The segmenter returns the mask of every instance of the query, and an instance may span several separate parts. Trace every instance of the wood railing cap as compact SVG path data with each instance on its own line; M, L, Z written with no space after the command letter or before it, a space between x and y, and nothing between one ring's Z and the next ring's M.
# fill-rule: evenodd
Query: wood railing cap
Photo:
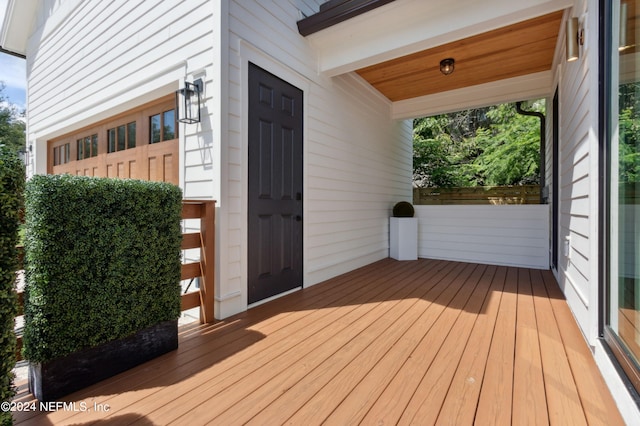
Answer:
M213 203L217 203L217 200L213 199L184 199L182 200L183 204L196 204Z

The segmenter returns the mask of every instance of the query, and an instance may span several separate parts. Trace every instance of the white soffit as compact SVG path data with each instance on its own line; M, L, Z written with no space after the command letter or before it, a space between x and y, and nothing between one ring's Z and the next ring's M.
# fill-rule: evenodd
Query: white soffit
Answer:
M5 49L26 56L27 44L32 28L37 8L38 0L9 0L7 6L6 13L0 29L0 45Z
M573 6L573 0L397 0L373 10L310 35L306 37L318 51L319 71L333 76L352 71L398 57L444 44Z
M551 70L519 77L453 90L401 101L397 101L392 104L392 119L409 119L446 113L504 103L544 98L551 96L552 80Z

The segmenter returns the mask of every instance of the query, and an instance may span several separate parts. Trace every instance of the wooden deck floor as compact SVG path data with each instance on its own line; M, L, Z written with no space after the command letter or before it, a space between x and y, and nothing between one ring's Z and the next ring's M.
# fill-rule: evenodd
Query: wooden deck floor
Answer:
M227 320L208 326L196 325L182 328L179 350L63 399L68 405L51 412L14 412L17 424L53 424L228 425L395 424L491 425L496 424L624 424L551 273L543 271L429 260L402 262L386 259L264 305ZM16 402L32 401L32 397L22 384Z

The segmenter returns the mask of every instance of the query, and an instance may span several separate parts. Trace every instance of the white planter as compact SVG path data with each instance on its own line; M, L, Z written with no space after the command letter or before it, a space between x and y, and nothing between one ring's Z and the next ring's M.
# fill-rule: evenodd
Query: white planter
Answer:
M418 217L404 218L390 217L390 257L397 260L417 260L418 242Z

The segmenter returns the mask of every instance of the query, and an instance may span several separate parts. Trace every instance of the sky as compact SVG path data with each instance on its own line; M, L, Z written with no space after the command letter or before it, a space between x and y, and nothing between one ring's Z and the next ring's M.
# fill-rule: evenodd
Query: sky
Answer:
M26 60L8 54L0 53L0 80L4 83L5 87L3 94L8 101L22 109L26 108ZM4 19L7 2L7 0L0 0L0 25Z

